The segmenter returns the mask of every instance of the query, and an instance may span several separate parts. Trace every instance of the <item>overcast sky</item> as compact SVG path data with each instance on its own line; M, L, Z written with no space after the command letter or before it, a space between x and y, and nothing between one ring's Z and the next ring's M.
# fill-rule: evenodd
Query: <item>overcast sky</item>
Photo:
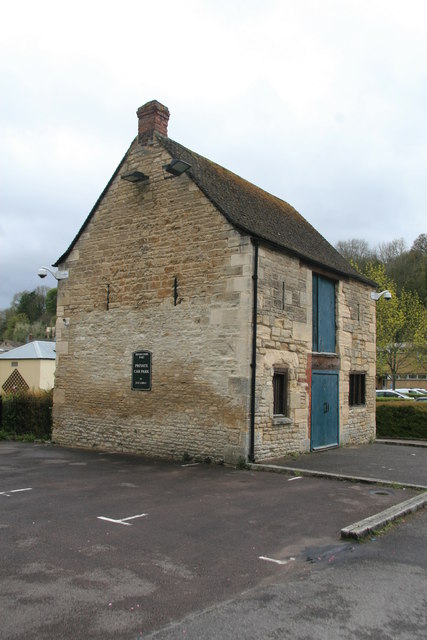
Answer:
M66 250L136 134L137 128L136 108L155 98L170 108L169 136L292 204L331 242L362 237L372 245L403 237L409 248L416 236L427 231L427 4L426 0L170 0L72 1L23 0L2 4L0 53L0 309L9 307L14 293L43 285L56 286L53 277L42 281L35 276L40 265L51 265Z

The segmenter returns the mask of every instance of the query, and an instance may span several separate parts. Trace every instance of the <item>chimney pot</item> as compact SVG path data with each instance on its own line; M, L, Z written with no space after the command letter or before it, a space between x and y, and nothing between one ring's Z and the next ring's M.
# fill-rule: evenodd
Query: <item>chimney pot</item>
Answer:
M169 116L169 112L168 108L157 101L153 100L143 105L137 110L138 122L138 142L141 144L145 144L153 139L154 132L156 132L167 138L167 131Z

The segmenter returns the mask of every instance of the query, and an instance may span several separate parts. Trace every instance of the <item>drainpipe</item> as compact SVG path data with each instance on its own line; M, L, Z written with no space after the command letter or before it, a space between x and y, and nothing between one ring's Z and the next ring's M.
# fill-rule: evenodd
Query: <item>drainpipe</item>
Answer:
M253 307L252 330L252 349L251 372L251 386L250 409L250 435L249 458L249 462L255 462L255 407L256 385L256 361L257 339L257 303L258 281L258 260L259 244L257 239L253 238L252 240L254 247L254 269L252 278L253 280Z

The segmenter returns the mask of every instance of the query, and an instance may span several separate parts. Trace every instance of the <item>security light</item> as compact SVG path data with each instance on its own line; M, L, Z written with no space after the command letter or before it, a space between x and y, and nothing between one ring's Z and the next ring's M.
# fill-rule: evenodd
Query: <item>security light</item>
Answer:
M375 301L378 301L381 297L385 297L383 298L388 301L389 300L392 298L392 294L387 290L385 290L379 293L375 292L371 292L371 299Z
M132 171L134 172L129 172L122 175L120 179L126 180L126 181L135 183L149 180L149 176L148 176L143 173L139 171Z
M58 270L54 272L49 268L45 267L41 267L38 271L38 276L42 279L43 279L47 276L48 272L57 280L67 279L69 275L69 271L60 271Z
M190 164L184 161L177 159L173 159L169 164L164 166L165 170L175 176L179 176L187 171L191 168Z

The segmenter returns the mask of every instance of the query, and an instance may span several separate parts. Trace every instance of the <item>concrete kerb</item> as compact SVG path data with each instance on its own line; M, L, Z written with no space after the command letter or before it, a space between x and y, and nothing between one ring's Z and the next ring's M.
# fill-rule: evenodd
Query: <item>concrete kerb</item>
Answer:
M263 471L281 473L294 476L321 477L330 479L387 486L395 488L405 488L422 491L420 495L416 496L376 514L346 527L341 530L341 537L360 539L409 513L413 513L419 509L424 508L427 504L427 486L408 483L404 483L360 476L355 476L288 467L276 465L262 464L263 463L255 464L249 463L248 468L255 471Z
M413 440L391 439L376 439L375 442L377 444L381 444L401 446L408 446L422 448L427 448L427 441L423 440Z
M341 538L351 538L360 539L382 528L395 520L426 506L427 504L427 492L424 492L423 494L416 496L374 515L342 529L341 534Z
M308 470L308 469L258 463L249 463L248 468L257 471L266 471L279 473L283 473L288 475L314 477L321 477L338 480L344 480L352 482L365 483L391 487L396 488L407 488L422 491L427 491L427 486L386 480L382 479L359 476L332 473L323 471Z

